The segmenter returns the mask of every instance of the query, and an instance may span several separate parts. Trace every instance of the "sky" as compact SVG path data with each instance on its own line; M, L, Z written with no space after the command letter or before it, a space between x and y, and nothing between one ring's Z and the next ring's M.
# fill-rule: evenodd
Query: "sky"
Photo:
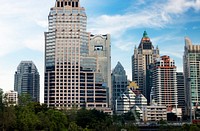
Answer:
M174 59L177 67L177 71L183 71L183 58L182 60L184 49L184 37L187 36L192 40L193 44L200 44L200 0L80 0L81 6L85 8L87 16L87 31L93 34L111 34L111 47L112 69L115 67L118 61L123 65L130 80L131 80L131 57L134 52L134 48L138 46L142 37L143 32L146 30L155 48L157 45L161 55L167 55ZM48 16L50 8L54 6L56 0L1 0L0 9L0 86L4 91L13 90L14 88L14 75L18 65L23 60L30 60L34 62L39 71L41 77L40 82L41 89L40 94L43 102L44 80L44 32L48 30Z

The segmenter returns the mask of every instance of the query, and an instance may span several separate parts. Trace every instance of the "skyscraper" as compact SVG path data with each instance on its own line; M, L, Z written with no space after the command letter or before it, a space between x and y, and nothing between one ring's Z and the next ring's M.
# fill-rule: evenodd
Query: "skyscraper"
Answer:
M147 75L146 75L149 65L153 62L155 58L159 58L159 51L158 47L155 49L149 37L148 36L146 31L144 31L143 36L139 45L138 48L136 48L134 49L134 53L132 57L132 80L136 82L139 87L139 89L141 92L145 97L149 96L151 88L150 86L146 84L147 82ZM148 93L147 91L148 89Z
M39 102L40 98L40 76L38 71L35 65L32 61L20 61L22 62L18 65L17 70L15 73L15 79L14 86L14 90L18 92L19 95L24 94L29 94L31 97L33 101Z
M110 36L109 34L103 35L92 35L91 33L90 37L89 46L89 56L91 57L95 57L97 61L97 72L101 72L104 86L110 87L108 89L108 94L107 94L109 98L108 97L108 102L110 106L111 104L111 95L112 97L111 90L111 51L110 44L111 46L110 40Z
M112 81L112 98L113 110L115 110L115 106L116 104L115 102L118 97L127 89L128 83L127 76L123 66L122 66L120 62L119 61L112 72L112 77L111 75Z
M193 110L199 107L200 97L199 98L200 94L200 65L199 67L200 59L200 45L193 45L191 41L187 36L185 39L185 46L183 59L184 67L184 76L185 94L186 110L188 115L191 115L191 112L193 112Z
M48 32L45 32L45 81L44 98L44 102L49 106L54 106L58 108L70 108L74 106L80 107L93 108L101 108L108 107L108 92L110 84L110 78L109 74L110 70L110 35L100 35L96 36L92 35L86 31L87 18L84 7L80 7L79 0L56 0L55 6L51 8L49 16L49 27Z
M177 75L177 86L178 100L178 108L181 108L183 113L185 110L185 97L184 82L184 77L183 72L177 72L176 77Z
M172 59L168 56L162 56L161 58L157 58L155 61L153 69L153 85L155 93L155 98L154 96L155 101L158 105L162 105L167 106L167 108L169 112L172 111L173 108L177 109L178 102L177 97L177 85L176 68L175 63L173 59Z

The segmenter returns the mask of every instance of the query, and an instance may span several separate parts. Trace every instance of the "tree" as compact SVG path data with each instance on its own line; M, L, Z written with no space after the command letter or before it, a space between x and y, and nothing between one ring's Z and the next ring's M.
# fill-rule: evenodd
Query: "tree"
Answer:
M66 128L68 125L68 121L66 115L62 112L58 110L50 109L46 112L47 118L48 116L49 122L47 122L51 125L49 125L49 129L53 131L56 130L61 130L66 129Z
M28 106L20 106L16 107L17 114L16 112L17 120L17 125L18 129L24 131L28 131L35 130L39 122L39 120L36 114L35 114L33 109Z
M190 126L190 130L188 131L199 131L200 129L198 126L193 124L193 125Z
M68 130L71 131L82 131L82 128L78 126L75 122L71 122L69 125ZM86 131L86 130L85 129L85 131Z

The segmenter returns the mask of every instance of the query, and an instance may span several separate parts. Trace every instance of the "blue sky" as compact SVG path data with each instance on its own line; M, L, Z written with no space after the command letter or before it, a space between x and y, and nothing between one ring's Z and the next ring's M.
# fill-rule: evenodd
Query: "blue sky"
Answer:
M81 0L81 6L85 7L88 18L88 32L95 34L111 34L112 66L113 69L119 60L124 67L128 75L129 79L131 79L131 57L133 53L134 47L139 45L144 30L146 30L154 45L159 47L161 55L168 55L175 60L178 71L182 71L182 59L184 47L184 37L186 36L190 37L194 44L200 44L200 0L122 0ZM39 70L41 77L41 97L43 93L44 56L44 32L47 31L48 25L47 17L48 18L50 7L54 6L55 0L22 0L18 1L14 0L1 0L0 9L0 56L0 88L2 88L6 91L14 88L14 73L21 60L32 60Z

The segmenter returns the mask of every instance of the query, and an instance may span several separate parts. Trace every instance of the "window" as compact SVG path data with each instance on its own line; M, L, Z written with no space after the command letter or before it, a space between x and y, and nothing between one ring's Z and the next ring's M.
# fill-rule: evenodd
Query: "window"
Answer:
M97 45L98 46L94 46L94 50L97 51L103 51L103 46Z

